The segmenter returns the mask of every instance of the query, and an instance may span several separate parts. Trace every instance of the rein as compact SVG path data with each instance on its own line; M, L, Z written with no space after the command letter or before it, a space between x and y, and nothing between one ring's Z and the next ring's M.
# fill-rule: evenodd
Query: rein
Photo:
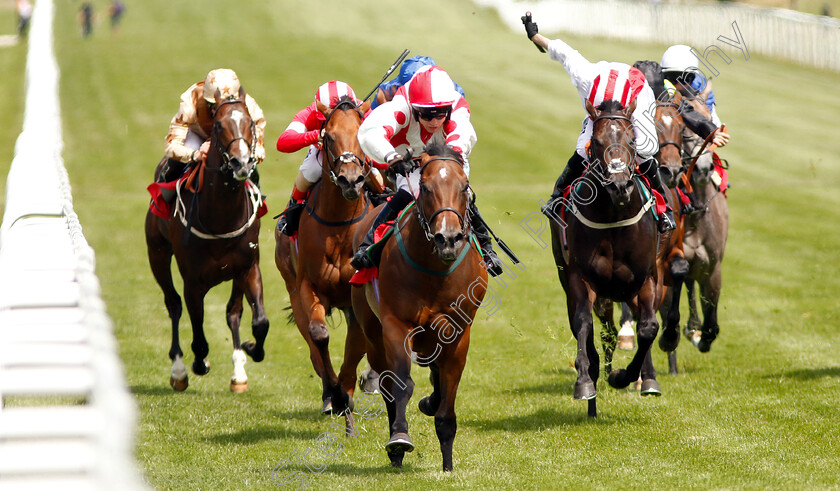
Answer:
M427 217L422 204L422 198L416 201L418 204L417 208L418 220L426 237L427 241L433 242L434 234L431 233L430 223L436 216L444 212L450 212L454 213L461 223L461 233L467 237L468 219L457 210L451 207L445 207L435 210L431 215ZM419 172L421 176L424 170L428 164L434 161L449 161L454 162L463 168L463 162L453 157L441 156L435 156L419 168ZM423 193L422 186L419 194Z
M174 215L178 217L184 227L188 228L193 235L203 239L228 239L237 237L245 233L249 227L253 224L258 214L261 195L254 183L250 179L246 182L246 186L248 193L249 203L251 204L252 212L246 223L241 227L231 232L223 234L210 234L199 231L188 223L187 217L186 208L181 195L181 185L176 186L176 206Z
M309 204L310 200L314 201L315 197L320 190L320 184L319 186L306 201L304 208L309 215L318 223L327 226L344 226L354 224L362 220L369 210L371 203L364 196L360 196L360 199L365 199L365 206L360 215L357 216L351 219L340 221L327 221L318 216L314 209Z

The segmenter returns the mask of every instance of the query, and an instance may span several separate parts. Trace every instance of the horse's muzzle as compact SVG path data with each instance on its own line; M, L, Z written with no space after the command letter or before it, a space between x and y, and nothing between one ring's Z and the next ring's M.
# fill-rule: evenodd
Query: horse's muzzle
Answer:
M365 180L364 176L359 176L351 183L345 175L341 175L336 179L336 183L339 187L341 189L342 195L347 201L354 201L360 197Z
M606 186L607 192L614 206L621 208L628 205L631 199L634 188L634 184L633 179L625 178L611 180Z
M465 237L463 233L459 232L455 233L445 233L439 232L434 235L434 243L440 260L445 263L450 263L455 260L464 244Z

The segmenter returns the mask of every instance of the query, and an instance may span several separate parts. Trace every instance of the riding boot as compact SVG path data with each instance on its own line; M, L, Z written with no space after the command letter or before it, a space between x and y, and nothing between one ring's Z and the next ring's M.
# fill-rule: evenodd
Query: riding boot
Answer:
M296 199L292 196L285 210L281 213L277 223L277 229L288 236L292 236L298 229L300 217L302 211L305 205L306 197L302 199Z
M413 195L405 190L399 190L383 207L377 216L360 244L351 261L351 265L357 270L374 267L376 266L366 252L374 242L376 229L382 224L397 217L397 216L413 199Z
M158 182L166 183L174 181L182 176L188 167L188 164L171 158L164 163L158 178Z
M654 158L641 162L640 167L650 184L652 189L659 193L664 199L666 192L661 182L658 163ZM666 200L666 210L660 215L659 226L659 232L662 233L675 229L676 225L672 210Z
M557 212L553 211L555 207L561 199L566 188L582 175L585 169L584 158L579 155L576 150L568 161L565 167L555 184L554 189L548 201L541 209L542 213L550 217Z
M492 246L492 240L488 229L477 208L474 201L470 200L470 219L472 232L476 237L484 257L485 267L489 274L494 277L502 274L503 270L502 263Z

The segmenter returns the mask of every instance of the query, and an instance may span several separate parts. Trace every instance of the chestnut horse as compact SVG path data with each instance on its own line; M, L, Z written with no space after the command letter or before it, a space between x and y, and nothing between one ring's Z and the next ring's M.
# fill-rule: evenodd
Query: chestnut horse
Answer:
M322 177L313 187L301 216L296 243L275 227L275 262L285 281L296 325L309 346L310 358L316 372L322 381L322 413L341 413L351 406L357 365L365 353L364 336L352 311L349 280L356 270L349 264L354 252L352 237L371 207L363 191L365 179L370 170L357 138L358 129L363 119L363 112L350 97L342 97L333 110L318 102L318 110L326 117L322 129L323 152ZM344 314L347 324L344 362L338 377L333 368L329 353L329 336L326 319L332 308L339 308Z
M609 385L622 389L642 376L643 386L656 384L650 358L650 349L659 329L655 309L661 299L661 283L657 270L657 244L659 237L654 215L649 210L653 203L634 176L636 154L634 146L633 125L630 118L635 108L635 102L625 109L617 101L605 101L597 109L587 102L587 111L594 122L593 133L589 149L590 171L574 183L569 197L563 204L567 209L566 222L551 220L552 247L559 278L567 296L567 308L571 329L577 341L576 367L578 375L574 390L574 399L588 400L588 416L597 416L595 399L600 360L594 344L592 311L595 298L629 303L636 313L638 344L636 353L626 369L614 370L608 376Z
M368 361L380 375L379 384L388 411L390 436L385 447L392 466L401 467L405 452L413 451L414 446L408 434L406 407L415 387L410 374L412 361L430 368L433 392L419 401L419 408L425 415L433 416L442 454L444 472L453 469L452 453L457 424L454 406L459 383L466 361L472 322L486 292L487 274L469 227L468 204L470 190L460 154L448 147L433 145L421 156L419 193L413 209L408 209L397 220L393 237L383 245L378 280L353 290L353 305L367 339ZM356 246L375 215L371 214L353 240Z
M244 92L240 91L240 99L222 99L218 91L215 99L219 102L213 113L214 123L210 138L210 149L203 164L196 170L189 184L179 183L173 215L167 220L147 212L145 230L149 261L154 276L163 291L165 304L172 324L172 340L169 356L172 362L170 385L180 392L188 387L188 379L179 342L179 321L182 312L181 299L174 287L171 271L171 259L174 254L183 282L183 293L192 326L193 340L191 345L195 358L192 367L194 374L205 375L211 367L206 359L209 349L204 333L204 297L211 288L225 281L232 280L232 288L226 311L226 319L232 335L234 372L230 383L231 391L242 392L248 389L244 350L256 363L264 359L264 343L269 327L263 304L263 293L258 244L260 223L257 211L260 203L260 192L249 179L257 164L253 154L256 141L255 128L244 101ZM256 341L240 342L239 326L243 309L243 294L247 297L252 313L252 330Z

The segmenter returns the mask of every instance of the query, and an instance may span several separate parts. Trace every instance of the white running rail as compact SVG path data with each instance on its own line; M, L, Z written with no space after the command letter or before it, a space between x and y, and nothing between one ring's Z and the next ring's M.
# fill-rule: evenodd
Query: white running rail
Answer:
M6 206L0 230L0 489L75 489L146 490L133 459L135 405L125 383L110 320L105 311L94 270L95 256L86 240L74 209L68 177L63 164L61 126L58 96L58 70L53 51L53 0L38 0L35 5L28 45L26 72L26 99L23 129L16 142L15 155L7 178Z

